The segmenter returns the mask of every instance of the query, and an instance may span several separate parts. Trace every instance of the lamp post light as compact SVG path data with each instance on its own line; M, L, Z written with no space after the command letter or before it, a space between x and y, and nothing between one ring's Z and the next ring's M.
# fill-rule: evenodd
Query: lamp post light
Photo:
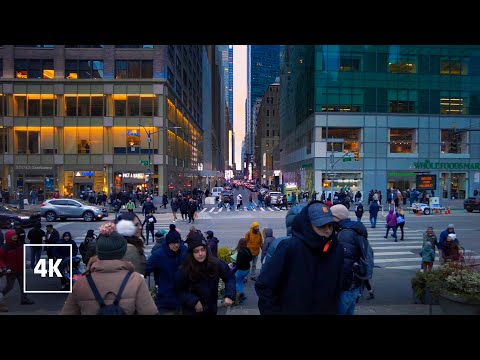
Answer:
M142 127L147 135L148 151L148 165L147 174L149 177L148 186L152 196L154 195L154 193L153 172L151 160L152 153L151 142L151 136L159 132L159 131L171 129L181 129L182 127L175 126L173 127L162 128L158 130L155 131L147 130L144 125L142 125L139 121L138 125Z

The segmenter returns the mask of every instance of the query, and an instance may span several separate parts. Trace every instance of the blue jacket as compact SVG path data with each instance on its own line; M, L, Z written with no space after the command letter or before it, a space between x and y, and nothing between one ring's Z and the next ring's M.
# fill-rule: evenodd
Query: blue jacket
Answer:
M53 256L58 259L62 259L65 258L70 257L70 247L66 246L56 246L54 247L53 248ZM61 239L55 244L68 244L72 245L72 257L76 256L78 253L78 247L75 241L71 239L67 242L66 242L62 239Z
M339 245L334 232L330 238L321 237L314 232L308 217L308 205L295 217L292 229L292 236L290 240L280 242L269 264L261 272L255 284L255 289L259 298L258 305L261 314L294 314L298 315L325 314L337 314L339 298L342 286L343 262L343 248ZM328 250L324 252L324 246L331 240Z
M157 294L156 303L159 310L175 310L181 306L180 302L174 290L175 275L186 256L187 252L187 248L184 244L180 245L179 251L175 254L166 244L164 240L157 251L153 252L147 261L145 273L147 275L153 272L154 274L155 283L157 286Z

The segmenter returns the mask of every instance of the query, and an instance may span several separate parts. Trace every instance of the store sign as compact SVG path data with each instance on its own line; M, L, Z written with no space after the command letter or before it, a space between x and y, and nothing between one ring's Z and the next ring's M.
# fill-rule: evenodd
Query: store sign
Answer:
M415 177L417 175L416 173L406 172L388 172L387 175L389 177Z
M273 171L274 175L275 176L281 176L281 170L275 170Z
M417 175L416 180L416 189L420 191L425 190L435 190L436 188L436 175Z
M78 171L75 173L75 177L93 177L94 175L94 171Z
M53 166L32 165L16 165L15 168L15 170L53 170Z
M120 173L119 176L124 178L139 179L145 179L145 174L143 173Z
M447 170L480 170L480 163L458 162L445 163L435 162L430 162L428 159L423 162L414 162L413 165L415 169L423 169L442 170L440 169Z

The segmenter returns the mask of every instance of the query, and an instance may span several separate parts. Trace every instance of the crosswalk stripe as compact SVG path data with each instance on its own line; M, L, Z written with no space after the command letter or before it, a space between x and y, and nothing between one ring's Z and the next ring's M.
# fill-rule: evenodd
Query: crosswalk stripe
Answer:
M209 212L213 212L215 210L215 206L214 208L213 206Z

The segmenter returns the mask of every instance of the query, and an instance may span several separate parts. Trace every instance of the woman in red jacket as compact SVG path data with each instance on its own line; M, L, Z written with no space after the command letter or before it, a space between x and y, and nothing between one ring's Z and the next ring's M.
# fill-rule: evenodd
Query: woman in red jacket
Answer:
M6 276L6 284L0 293L0 312L8 312L8 308L4 301L4 296L11 291L16 280L18 281L21 295L21 304L24 305L34 304L34 301L30 300L24 292L23 290L24 254L23 245L18 240L18 236L15 230L10 230L5 233L5 244L0 247L0 274Z

